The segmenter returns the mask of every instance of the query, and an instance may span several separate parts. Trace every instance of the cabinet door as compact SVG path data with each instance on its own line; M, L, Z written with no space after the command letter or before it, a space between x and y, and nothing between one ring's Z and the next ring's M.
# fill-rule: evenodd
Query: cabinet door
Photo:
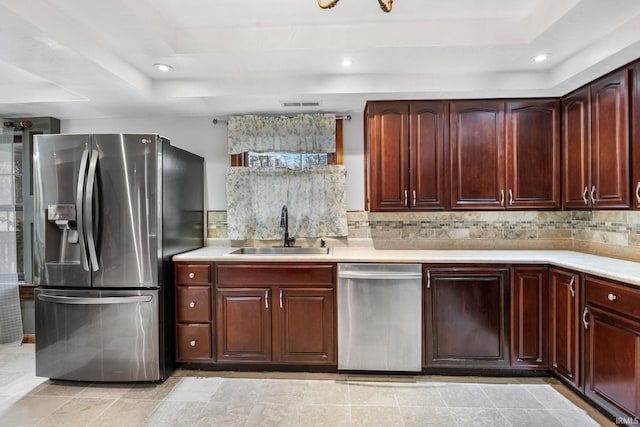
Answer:
M588 305L588 322L585 333L585 394L618 416L625 417L640 417L640 322L627 319L607 310Z
M271 291L271 287L263 288L240 288L218 289L216 313L217 323L216 327L217 335L217 355L218 363L231 362L270 362L272 358L271 345L272 341L271 330Z
M631 125L631 143L632 165L632 206L640 210L640 60L633 64L631 71L632 82L631 87L631 110L632 114Z
M594 207L619 208L626 208L630 206L629 201L629 121L628 86L628 72L626 68L601 79L591 85L591 105L592 111L591 118L592 176L591 181L592 202L595 198Z
M507 208L553 209L561 207L560 194L560 103L556 100L530 100L507 103L506 119L507 123L506 149L507 157Z
M336 365L336 350L334 290L329 288L279 288L278 293L278 307L273 309L277 318L278 332L279 352L277 361L281 363L300 364L321 364Z
M370 169L368 170L370 178L369 193L371 211L400 210L408 208L409 198L409 183L408 179L409 159L408 116L408 102L376 102L369 105L370 125L370 139L368 148Z
M469 101L467 102L455 102L450 105L451 114L450 137L451 177L451 209L479 209L500 208L504 207L505 197L505 178L504 103L487 101Z
M432 367L509 367L509 335L507 331L508 302L507 275L506 269L499 269L426 267L425 312L424 326L426 331L426 365Z
M412 208L437 209L445 209L447 205L445 170L446 158L445 130L448 119L447 105L443 102L437 101L426 101L409 103L410 139L410 204Z
M548 368L548 322L549 318L548 307L549 290L548 285L548 267L519 267L513 269L512 276L511 299L511 366L522 369L527 368Z
M590 130L591 100L589 87L584 87L564 97L562 101L563 151L563 207L569 209L589 209L591 205L589 196L591 179L590 173L591 157L591 137Z
M579 274L551 268L550 273L550 355L551 369L558 375L577 387L581 386L579 355L579 328L581 281Z

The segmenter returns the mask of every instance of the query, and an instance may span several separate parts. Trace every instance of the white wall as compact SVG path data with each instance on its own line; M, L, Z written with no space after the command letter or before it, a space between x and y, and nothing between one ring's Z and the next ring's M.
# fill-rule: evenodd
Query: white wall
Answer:
M343 163L347 169L347 184L346 188L347 210L364 210L364 135L363 112L356 114L351 114L352 118L350 121L343 121Z
M61 133L157 133L170 139L172 144L201 156L205 158L205 204L208 210L226 210L225 169L231 164L227 152L227 129L224 123L213 125L211 117L178 117L174 118L101 119L61 120ZM344 163L347 168L347 210L362 210L364 205L363 121L363 114L355 114L350 121L344 121L343 127L344 139Z

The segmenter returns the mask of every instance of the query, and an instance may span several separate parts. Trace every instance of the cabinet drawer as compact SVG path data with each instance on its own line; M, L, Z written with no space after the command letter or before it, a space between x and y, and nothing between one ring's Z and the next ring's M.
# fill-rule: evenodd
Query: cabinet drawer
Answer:
M178 323L205 323L211 321L211 306L212 302L210 286L177 286L177 296L176 317Z
M194 325L177 325L177 357L178 361L183 361L211 359L212 353L211 343L212 343L211 325L192 324Z
M176 266L177 270L177 284L211 284L210 264L180 264Z
M616 311L633 317L640 318L640 290L638 290L592 277L587 277L586 284L586 300L588 304L596 305Z
M253 263L251 264L219 264L216 266L217 282L217 287L232 287L239 286L244 287L258 285L310 285L314 286L323 285L330 286L334 284L335 270L335 264L265 264Z

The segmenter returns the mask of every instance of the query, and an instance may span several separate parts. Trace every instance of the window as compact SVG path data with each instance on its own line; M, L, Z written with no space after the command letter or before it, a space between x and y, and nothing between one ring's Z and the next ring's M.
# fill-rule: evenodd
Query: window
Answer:
M38 134L47 134L60 133L60 121L52 117L31 117L27 118L3 118L3 125L0 129L0 280L25 282L29 286L32 281L32 272L31 233L33 221L33 186L31 180L32 160L31 156L34 136ZM31 287L21 286L21 297L24 290Z
M23 243L23 214L22 175L23 166L22 159L22 132L17 133L12 129L2 128L0 136L0 281L16 282L24 280Z
M333 236L340 237L347 235L345 187L346 183L346 170L342 163L342 120L336 120L334 116L321 115L311 118L307 116L288 118L251 116L237 119L230 125L229 142L232 166L227 170L227 221L230 240L275 240L281 238L280 214L283 204L288 206L290 236L312 238ZM316 118L319 124L312 124Z
M327 166L327 159L328 155L325 153L284 153L280 152L260 153L248 152L248 166L255 168L282 168L299 170L310 169L316 169L320 167Z

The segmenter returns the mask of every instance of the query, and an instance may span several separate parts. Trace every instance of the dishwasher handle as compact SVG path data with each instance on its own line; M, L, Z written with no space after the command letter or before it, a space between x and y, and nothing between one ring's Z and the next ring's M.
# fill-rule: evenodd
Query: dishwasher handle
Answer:
M397 272L389 271L385 272L381 271L345 271L339 272L338 277L340 279L344 278L349 279L385 280L391 279L396 280L413 280L422 278L422 273L417 272Z

